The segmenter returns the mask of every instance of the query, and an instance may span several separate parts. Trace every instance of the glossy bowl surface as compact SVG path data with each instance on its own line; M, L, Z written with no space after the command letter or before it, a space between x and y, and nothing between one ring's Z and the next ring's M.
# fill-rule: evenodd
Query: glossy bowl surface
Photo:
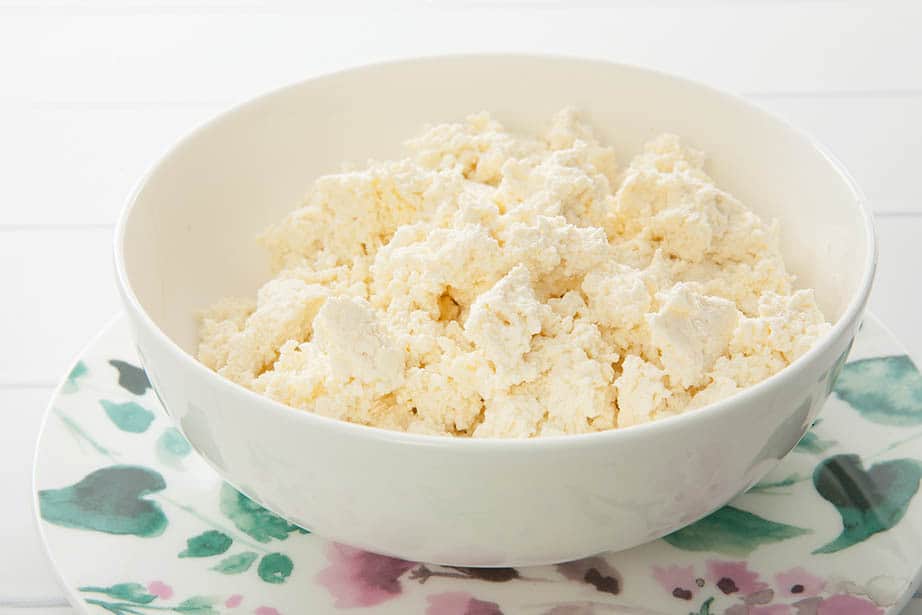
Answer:
M414 560L472 566L529 565L563 561L653 540L705 515L757 481L795 445L815 417L854 338L871 287L876 261L875 231L860 192L843 168L809 137L743 99L663 73L609 62L542 56L484 55L416 59L368 66L311 79L256 98L212 120L179 142L142 180L126 206L116 230L115 253L118 283L142 359L155 389L184 435L225 479L268 508L321 535L362 548ZM428 122L451 121L485 108L513 130L536 130L559 108L575 104L624 163L652 136L671 131L709 155L708 172L762 217L780 219L784 257L802 286L815 288L819 305L834 323L831 333L787 369L727 400L680 416L619 431L528 440L454 439L384 431L293 410L219 377L194 359L197 310L226 295L251 295L270 275L267 257L253 240L256 234L296 206L316 175L337 170L343 161L398 156L400 143Z

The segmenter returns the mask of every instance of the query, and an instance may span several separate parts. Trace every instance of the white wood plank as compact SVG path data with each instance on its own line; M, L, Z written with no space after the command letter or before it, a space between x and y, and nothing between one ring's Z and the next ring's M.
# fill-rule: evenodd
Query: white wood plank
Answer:
M919 56L922 43L916 33L922 10L918 3L889 4L885 10L869 0L831 7L826 3L719 3L700 5L593 7L572 9L563 4L525 10L506 4L473 7L429 2L414 8L377 3L353 3L320 11L314 6L293 14L144 14L128 16L70 16L9 14L0 21L0 57L17 58L5 68L3 99L62 101L225 101L242 99L257 91L342 66L389 58L452 52L521 51L574 54L610 58L659 67L734 90L812 92L922 89L922 72L907 70L905 61Z
M0 432L0 488L4 503L0 533L0 542L3 546L3 555L0 559L0 605L4 604L41 601L45 604L63 600L63 594L40 542L33 517L32 492L32 460L42 418L51 393L50 389L0 390L0 404L4 417L4 427Z
M922 311L922 286L919 282L922 268L922 217L877 217L879 243L879 265L878 274L868 307L890 328L916 361L922 361L922 327L919 322Z
M0 185L0 225L59 224L112 224L134 185L163 152L183 135L215 113L219 108L205 105L37 105L20 103L0 105L0 133L5 137L0 143L0 168L18 170L5 175Z
M193 105L139 104L111 105L86 104L68 105L0 102L0 133L7 137L0 142L0 168L19 169L0 182L0 225L112 224L132 187L148 167L182 135L224 108L214 104ZM916 168L922 159L922 95L905 97L762 97L755 100L814 135L846 164L866 193L875 210L891 212L922 212L922 182L918 181Z
M756 102L777 113L811 134L845 164L867 196L873 209L878 212L922 212L922 184L919 180L918 168L922 160L922 96L877 97L871 96L836 97L798 96L755 97Z
M113 15L146 13L161 14L166 12L184 14L202 12L213 14L251 12L320 13L329 12L333 4L322 0L309 1L293 0L0 0L0 9L13 13L33 14L38 13L72 14L76 15L99 14ZM501 7L525 10L553 8L586 9L635 7L639 6L680 7L688 0L439 0L439 5L457 9L466 8ZM769 5L804 3L804 0L696 0L696 5L756 4ZM394 9L422 10L432 4L431 0L389 0L387 5ZM334 12L341 12L348 7L358 10L367 9L370 3L366 0L337 0ZM856 2L856 0L809 0L832 7Z
M0 615L77 615L77 612L72 607L68 606L0 606Z
M75 231L15 231L0 232L0 279L4 280L4 298L0 305L0 386L9 383L54 383L62 377L77 353L89 340L119 310L111 263L111 231L106 228Z

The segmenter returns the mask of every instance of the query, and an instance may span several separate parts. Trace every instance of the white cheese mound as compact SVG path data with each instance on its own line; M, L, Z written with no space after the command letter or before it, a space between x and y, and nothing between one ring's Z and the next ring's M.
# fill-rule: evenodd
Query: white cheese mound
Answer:
M262 236L278 273L258 293L255 301L227 298L202 314L199 360L226 378L290 406L357 423L427 434L516 438L591 432L640 424L714 403L779 371L809 349L829 328L810 290L795 290L778 248L778 224L764 222L731 195L719 189L704 171L704 156L668 134L654 140L622 170L611 152L569 108L556 115L541 138L512 135L486 113L474 114L464 123L436 125L408 143L408 159L369 163L366 169L319 177L301 206Z

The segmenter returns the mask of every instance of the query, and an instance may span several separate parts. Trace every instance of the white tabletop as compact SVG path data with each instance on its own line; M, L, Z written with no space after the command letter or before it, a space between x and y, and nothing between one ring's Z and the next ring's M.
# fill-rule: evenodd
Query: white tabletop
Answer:
M109 236L120 205L135 180L173 140L216 111L268 88L332 69L379 59L434 53L480 51L538 51L603 57L661 68L747 95L813 133L847 164L874 204L880 237L880 270L870 306L916 356L922 358L922 328L916 323L922 304L918 273L922 260L922 39L918 34L922 5L915 2L781 0L566 2L556 0L450 1L348 2L316 6L291 1L227 0L0 0L0 280L6 281L0 307L0 409L7 417L0 435L0 551L0 614L72 613L41 550L32 522L30 476L35 437L52 388L80 348L119 309L110 265ZM922 600L906 612L922 615Z

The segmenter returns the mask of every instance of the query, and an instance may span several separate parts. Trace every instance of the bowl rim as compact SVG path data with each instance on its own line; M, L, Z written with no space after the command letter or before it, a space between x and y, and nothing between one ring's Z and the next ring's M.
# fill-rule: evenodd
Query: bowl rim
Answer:
M716 418L772 389L785 386L792 378L796 370L830 348L863 313L874 279L878 261L878 244L876 227L866 196L842 162L811 135L783 118L740 95L657 69L634 64L575 55L532 53L462 53L405 57L355 65L314 75L270 90L233 105L199 124L162 153L136 182L120 213L113 236L114 259L116 278L125 307L134 313L182 365L182 369L189 369L215 381L215 385L254 404L254 411L277 414L281 420L303 422L310 426L332 430L341 434L401 444L478 449L509 450L553 449L577 445L609 445L618 441L642 438L652 432L678 431L689 422ZM594 64L675 81L684 86L703 90L760 114L793 134L827 161L851 192L863 224L867 249L859 288L852 296L846 308L827 333L804 354L775 374L726 398L694 410L626 428L614 428L597 432L520 438L481 438L423 434L387 429L350 422L291 407L242 386L214 372L182 348L158 326L134 293L125 265L125 239L127 227L140 195L163 164L188 143L229 116L298 88L307 83L336 78L342 75L381 70L393 66L445 62L463 62L473 60L512 60L537 63L548 62Z

